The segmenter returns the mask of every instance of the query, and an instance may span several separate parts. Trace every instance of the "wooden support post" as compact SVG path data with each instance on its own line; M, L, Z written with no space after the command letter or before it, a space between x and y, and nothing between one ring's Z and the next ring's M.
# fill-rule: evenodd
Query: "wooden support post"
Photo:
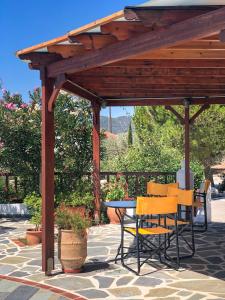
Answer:
M189 100L185 100L184 104L185 108L184 128L185 130L185 141L184 145L185 151L185 187L188 191L190 188L190 111L189 104L190 106Z
M54 88L54 84L53 80L49 80L45 69L41 70L42 90L42 152L41 156L42 160L42 166L41 183L42 191L41 189L42 197L42 269L46 275L50 275L52 270L54 269L54 146L55 142L54 125L54 113L48 111L48 103L51 97Z
M94 188L95 206L95 221L99 223L100 217L100 111L101 107L100 107L99 103L95 102L92 103L93 113L93 184Z

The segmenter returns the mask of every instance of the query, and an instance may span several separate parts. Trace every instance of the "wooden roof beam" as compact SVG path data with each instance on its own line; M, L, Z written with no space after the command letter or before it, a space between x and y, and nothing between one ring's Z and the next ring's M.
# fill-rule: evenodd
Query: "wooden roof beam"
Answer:
M115 37L109 34L89 33L85 33L75 36L72 35L67 37L71 43L81 43L86 50L95 50L103 48L107 46L116 42L117 40Z
M52 53L36 52L31 52L33 53L22 54L18 55L21 60L30 61L30 68L33 69L38 69L38 70L47 65L57 61L62 60L62 56L60 54L56 53Z
M100 106L103 102L103 99L97 95L76 84L67 78L67 81L63 84L62 88L63 90L78 96L83 98L89 100L92 104L97 102Z
M105 34L110 34L116 37L118 41L119 40L122 41L122 40L126 40L132 37L136 34L144 33L145 32L149 31L149 29L144 26L143 25L141 22L129 22L113 21L115 22L108 23L101 26L101 32Z
M128 40L119 42L99 50L93 51L80 57L69 58L49 65L48 68L48 77L55 77L60 74L63 73L69 74L90 69L107 64L130 58L133 56L142 54L150 51L154 51L158 49L166 48L188 42L192 40L199 39L213 34L225 28L225 7L212 12L189 19L171 26L163 31L158 30L141 34Z
M175 99L166 97L164 98L149 98L136 100L126 99L115 99L111 100L109 99L105 99L105 105L108 106L114 106L112 107L119 106L147 106L172 105L181 105L183 106L184 101L184 97L180 97ZM206 102L208 105L213 104L220 104L224 105L225 103L225 97L221 98L217 97L211 99L206 98L202 97L204 98L199 98L191 99L190 105L204 105Z
M161 7L151 7L126 7L124 11L125 19L129 20L142 22L144 26L154 29L170 26L177 23L197 16L218 9L223 6L184 6L186 7L181 6L173 7L175 6Z

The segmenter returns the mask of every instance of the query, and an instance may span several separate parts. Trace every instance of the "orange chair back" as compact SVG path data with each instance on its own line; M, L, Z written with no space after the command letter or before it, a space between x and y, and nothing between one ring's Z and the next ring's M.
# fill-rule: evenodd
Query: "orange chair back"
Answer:
M147 183L147 194L157 196L167 196L168 189L169 187L173 187L178 188L178 183L163 184L152 182L151 181Z
M207 179L206 179L204 183L204 192L207 193L210 185L211 183L211 181Z
M178 204L186 206L192 206L194 201L194 191L192 190L184 190L176 188L169 187L168 190L167 196L169 197L174 196L172 197L177 197Z
M139 215L163 214L172 214L177 213L177 197L161 197L160 199L157 197L137 197L136 214Z

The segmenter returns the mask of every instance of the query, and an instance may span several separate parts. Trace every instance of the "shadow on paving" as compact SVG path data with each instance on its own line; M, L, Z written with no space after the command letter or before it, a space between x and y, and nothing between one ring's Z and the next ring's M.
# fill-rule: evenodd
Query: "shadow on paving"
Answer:
M218 223L214 222L209 224L209 229L205 232L195 232L195 255L191 258L186 258L181 260L181 268L184 268L188 270L203 274L212 277L223 280L225 280L225 223ZM180 237L179 241L180 251L180 255L187 255L191 254L190 250L186 245ZM167 252L170 257L175 257L176 250L174 242L173 241L171 245L171 250ZM156 263L149 261L149 263L152 267L156 267L158 270L163 269L166 267L164 264ZM188 242L191 244L191 232L185 232L184 235ZM130 250L135 247L135 241L130 245ZM155 245L159 244L157 239L151 241L153 241ZM168 267L174 264L168 262ZM158 256L152 256L157 260L158 260ZM153 273L155 272L151 272L149 274Z
M207 232L201 233L195 233L195 237L196 251L195 256L192 258L182 260L181 266L193 271L209 276L220 279L225 280L225 250L224 252L225 246L225 223L211 223Z

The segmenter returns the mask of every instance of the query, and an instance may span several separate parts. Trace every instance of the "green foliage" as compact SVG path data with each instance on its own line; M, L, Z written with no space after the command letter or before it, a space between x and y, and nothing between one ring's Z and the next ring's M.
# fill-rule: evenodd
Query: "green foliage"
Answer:
M73 230L75 233L79 234L83 234L86 228L87 229L90 225L90 224L89 220L84 218L78 214L70 213L68 211L60 209L59 208L56 212L56 224L57 224L59 229L69 230Z
M94 198L92 194L90 193L86 193L82 195L81 196L79 192L74 192L72 193L64 199L62 199L63 204L67 206L75 206L73 207L80 206L86 206L86 208L91 209L93 209L93 202Z
M22 192L21 194L22 198L34 191L39 193L39 184L41 164L41 109L41 96L40 89L38 88L29 94L30 100L29 104L24 103L20 94L12 95L6 91L3 92L3 98L0 102L0 171L9 172L19 176L20 185ZM92 110L89 102L64 93L59 95L56 103L55 112L55 161L56 166L55 171L60 174L56 178L56 195L63 194L76 190L79 182L86 172L90 172L92 168Z
M131 121L128 129L128 145L129 147L133 145L133 137L132 128L132 124Z
M124 182L123 184L122 180L115 180L110 182L104 187L104 191L106 195L105 197L106 201L111 201L120 200L124 199L125 195Z
M29 212L31 216L31 223L35 225L36 226L36 230L38 230L41 223L41 211L42 201L41 197L37 194L36 193L32 193L28 195L27 195L24 200L24 204L26 205Z

